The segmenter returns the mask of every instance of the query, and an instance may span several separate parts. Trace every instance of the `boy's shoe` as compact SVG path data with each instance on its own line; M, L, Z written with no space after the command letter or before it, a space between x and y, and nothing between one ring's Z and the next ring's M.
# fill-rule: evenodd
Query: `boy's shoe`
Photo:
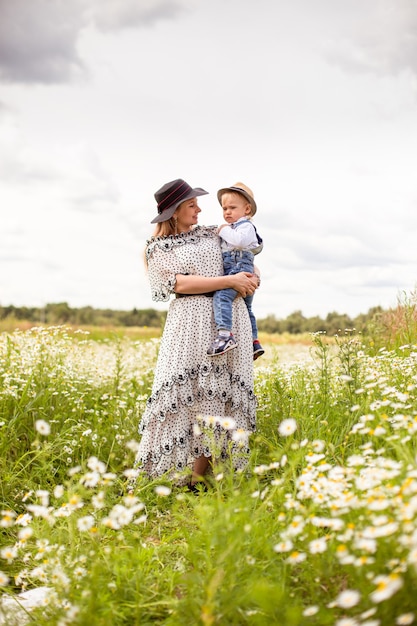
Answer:
M223 354L228 351L232 349L237 347L237 343L232 334L228 337L223 337L219 335L212 343L207 352L208 356L215 356Z
M265 352L260 343L258 340L254 340L253 343L253 360L255 360L259 357L265 353L263 352Z

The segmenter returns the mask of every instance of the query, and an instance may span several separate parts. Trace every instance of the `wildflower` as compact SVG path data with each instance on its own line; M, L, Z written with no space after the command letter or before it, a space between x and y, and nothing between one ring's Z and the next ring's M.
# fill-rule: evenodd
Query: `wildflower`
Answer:
M343 528L344 524L343 520L339 518L322 518L315 516L311 520L312 525L319 527L327 527L337 531L341 530Z
M380 575L376 577L374 581L377 586L375 590L370 595L371 600L375 603L381 602L391 597L401 588L403 584L403 580L396 574L391 574L389 575Z
M74 466L74 467L69 469L68 471L68 475L71 477L78 473L82 470L82 467L80 466Z
M409 625L413 623L415 617L413 613L406 613L402 615L397 617L395 623L400 626L405 626Z
M370 617L374 616L377 611L377 609L376 607L372 607L372 608L368 610L363 612L360 616L362 620L366 620ZM368 623L367 621L368 625L369 626L369 622ZM363 621L362 624L364 623Z
M352 618L345 617L340 619L335 622L335 626L359 626L359 622L356 619Z
M287 561L290 564L295 564L303 562L306 558L306 554L296 551L294 551L288 556Z
M408 554L407 559L408 562L413 565L417 567L417 547L413 547Z
M39 419L35 421L35 428L38 433L42 435L47 436L49 435L51 430L50 425L48 422L42 419Z
M311 464L315 464L324 459L324 454L315 454L311 452L310 453L306 455L306 460L308 461L309 465Z
M0 587L2 586L6 586L9 582L10 579L9 578L4 572L0 571Z
M360 455L356 454L352 455L347 458L347 466L349 467L353 467L363 465L365 465L366 461L364 457Z
M316 453L322 453L325 447L325 442L321 440L314 440L311 445L312 445L313 451Z
M68 517L71 515L72 510L69 504L65 503L66 504L62 504L60 508L55 510L53 514L54 516L59 518Z
M379 526L370 526L364 529L362 534L364 538L370 538L370 539L389 536L393 534L398 530L399 526L397 522L392 522Z
M64 492L64 488L63 485L56 485L54 489L53 494L55 498L59 499L63 496Z
M386 434L386 429L381 426L377 426L374 430L374 433L372 433L376 436L380 436Z
M13 511L8 510L4 510L0 512L3 516L1 520L0 521L0 526L4 528L10 527L14 525L15 521L16 513Z
M367 538L363 537L359 537L355 540L354 544L355 548L359 550L364 550L369 553L375 553L377 549L377 544L375 540L376 539Z
M219 418L219 422L221 426L224 430L234 430L236 427L236 422L233 418L229 417L224 417L226 418Z
M319 607L314 605L307 607L303 610L303 616L308 617L313 616L318 613L319 609Z
M107 472L102 475L102 480L103 484L108 485L112 484L114 480L116 480L117 477L116 474L109 472Z
M194 423L192 429L193 429L193 433L196 437L201 435L202 433L202 431L200 427L197 423Z
M282 541L274 546L274 551L278 553L291 551L293 547L293 543L291 540L287 539L287 540Z
M101 523L105 526L114 530L118 530L121 528L118 522L110 517L106 517L104 518L103 518Z
M326 551L327 547L327 543L325 539L326 538L321 538L314 540L310 541L309 546L310 553L315 554L322 553Z
M104 474L106 471L106 466L103 462L98 460L97 457L93 456L88 459L87 464L88 468L94 472L99 472L97 473Z
M339 376L339 379L344 382L349 382L353 381L353 377L349 375L347 375L343 374Z
M139 499L135 496L133 494L129 494L123 498L126 507L132 507L138 504L139 503ZM141 503L141 509L143 509L145 505Z
M75 493L76 494L73 494L69 500L68 504L72 510L82 508L84 505L84 503L79 495Z
M112 509L109 514L109 518L114 521L116 526L120 527L128 525L132 520L135 513L135 507L128 508L122 505L116 504Z
M90 530L94 525L95 520L93 516L89 515L88 516L82 517L77 520L77 526L78 530L82 532Z
M159 496L165 497L166 496L170 495L171 492L171 488L168 487L163 485L159 485L155 487L155 493Z
M138 470L136 469L130 468L128 469L123 471L123 475L130 481L134 481L138 476Z
M24 542L28 540L33 534L33 529L30 527L25 527L21 529L20 529L18 533L18 539L22 542Z
M33 505L28 505L27 508L35 517L41 517L45 519L49 519L50 517L49 509L45 506L32 504Z
M87 570L84 568L80 566L79 566L75 568L73 572L74 578L78 579L82 578L87 575Z
M100 509L104 508L105 504L105 495L103 491L101 491L94 495L93 494L92 501L93 507L96 509Z
M125 445L128 449L135 453L138 451L139 447L139 442L138 442L135 440L131 440L127 442L126 441Z
M285 437L293 434L297 428L297 424L295 419L293 418L287 418L283 420L282 421L278 427L278 431L280 435Z
M337 597L335 601L336 605L342 608L347 609L357 605L360 599L360 595L359 591L346 589L340 593Z
M58 584L64 587L68 587L70 581L68 577L61 568L57 567L52 571L50 578L51 582L56 585Z
M305 522L304 518L300 515L296 515L290 523L287 529L286 534L289 536L294 536L298 535L303 531L305 526Z
M217 417L209 415L205 416L202 417L205 426L209 427L213 427L216 426L218 419Z
M232 440L237 443L243 446L243 445L247 445L248 439L249 439L250 431L241 428L237 428L233 433L232 436Z
M37 567L35 567L30 573L30 577L36 578L43 582L47 582L48 580L47 574L45 570L45 569L40 566Z
M86 485L84 486L92 488L97 485L100 479L100 473L96 471L91 471L93 472L88 472L81 477L80 479L80 483Z
M46 490L42 490L40 489L35 492L36 498L37 496L40 500L42 505L46 507L49 505L49 492Z

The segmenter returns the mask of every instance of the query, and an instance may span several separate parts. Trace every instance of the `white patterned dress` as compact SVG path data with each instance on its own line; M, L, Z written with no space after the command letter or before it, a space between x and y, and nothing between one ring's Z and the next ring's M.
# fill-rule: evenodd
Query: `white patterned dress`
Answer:
M237 297L233 304L233 333L239 346L221 356L207 357L207 350L217 333L213 316L213 299L205 295L175 297L170 303L158 356L152 389L139 429L142 436L135 466L152 478L167 473L175 473L192 467L194 460L202 455L225 459L232 455L234 469L242 468L247 464L248 443L236 445L236 431L216 427L216 450L212 450L213 440L193 425L202 423L200 417L233 418L238 433L255 431L256 399L253 388L253 353L250 320L243 298ZM177 274L190 274L214 277L223 274L220 240L214 227L197 226L190 232L168 237L154 237L147 242L146 255L153 300L166 301L173 295Z

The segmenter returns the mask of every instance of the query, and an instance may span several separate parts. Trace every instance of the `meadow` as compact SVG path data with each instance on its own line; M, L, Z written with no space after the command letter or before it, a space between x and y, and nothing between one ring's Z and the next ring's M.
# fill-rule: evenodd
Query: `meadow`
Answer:
M331 340L321 333L312 335L300 353L285 353L272 337L264 356L255 363L255 383L259 406L257 432L250 437L251 451L246 471L237 474L215 460L209 490L196 495L163 479L149 481L140 476L132 494L128 489L139 438L137 428L151 385L159 338L148 333L136 337L55 327L36 327L0 333L0 594L0 624L15 625L143 626L157 624L191 626L235 626L275 624L285 626L384 626L414 624L417 618L417 472L416 449L417 413L417 346L412 343L387 348L348 331ZM38 591L42 603L32 608L22 598L32 590Z

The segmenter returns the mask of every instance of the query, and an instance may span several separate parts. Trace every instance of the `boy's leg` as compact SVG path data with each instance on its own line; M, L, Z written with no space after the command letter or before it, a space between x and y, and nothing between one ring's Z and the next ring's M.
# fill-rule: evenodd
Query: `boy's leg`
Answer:
M236 291L232 289L223 289L215 292L213 298L214 317L217 330L228 330L230 333L232 329L232 304L237 295Z
M256 318L252 310L253 295L244 298L246 306L247 306L248 312L250 318L252 330L253 346L253 360L255 360L265 352L261 345L258 339L258 332Z
M250 319L252 331L252 339L255 340L258 338L258 332L256 319L254 314L252 310L252 305L254 296L253 295L249 295L244 298L245 304L246 304Z
M233 348L238 346L231 332L232 326L232 304L237 294L236 290L230 289L216 291L213 297L213 303L214 317L218 334L210 346L207 352L208 356L216 356L224 353Z

